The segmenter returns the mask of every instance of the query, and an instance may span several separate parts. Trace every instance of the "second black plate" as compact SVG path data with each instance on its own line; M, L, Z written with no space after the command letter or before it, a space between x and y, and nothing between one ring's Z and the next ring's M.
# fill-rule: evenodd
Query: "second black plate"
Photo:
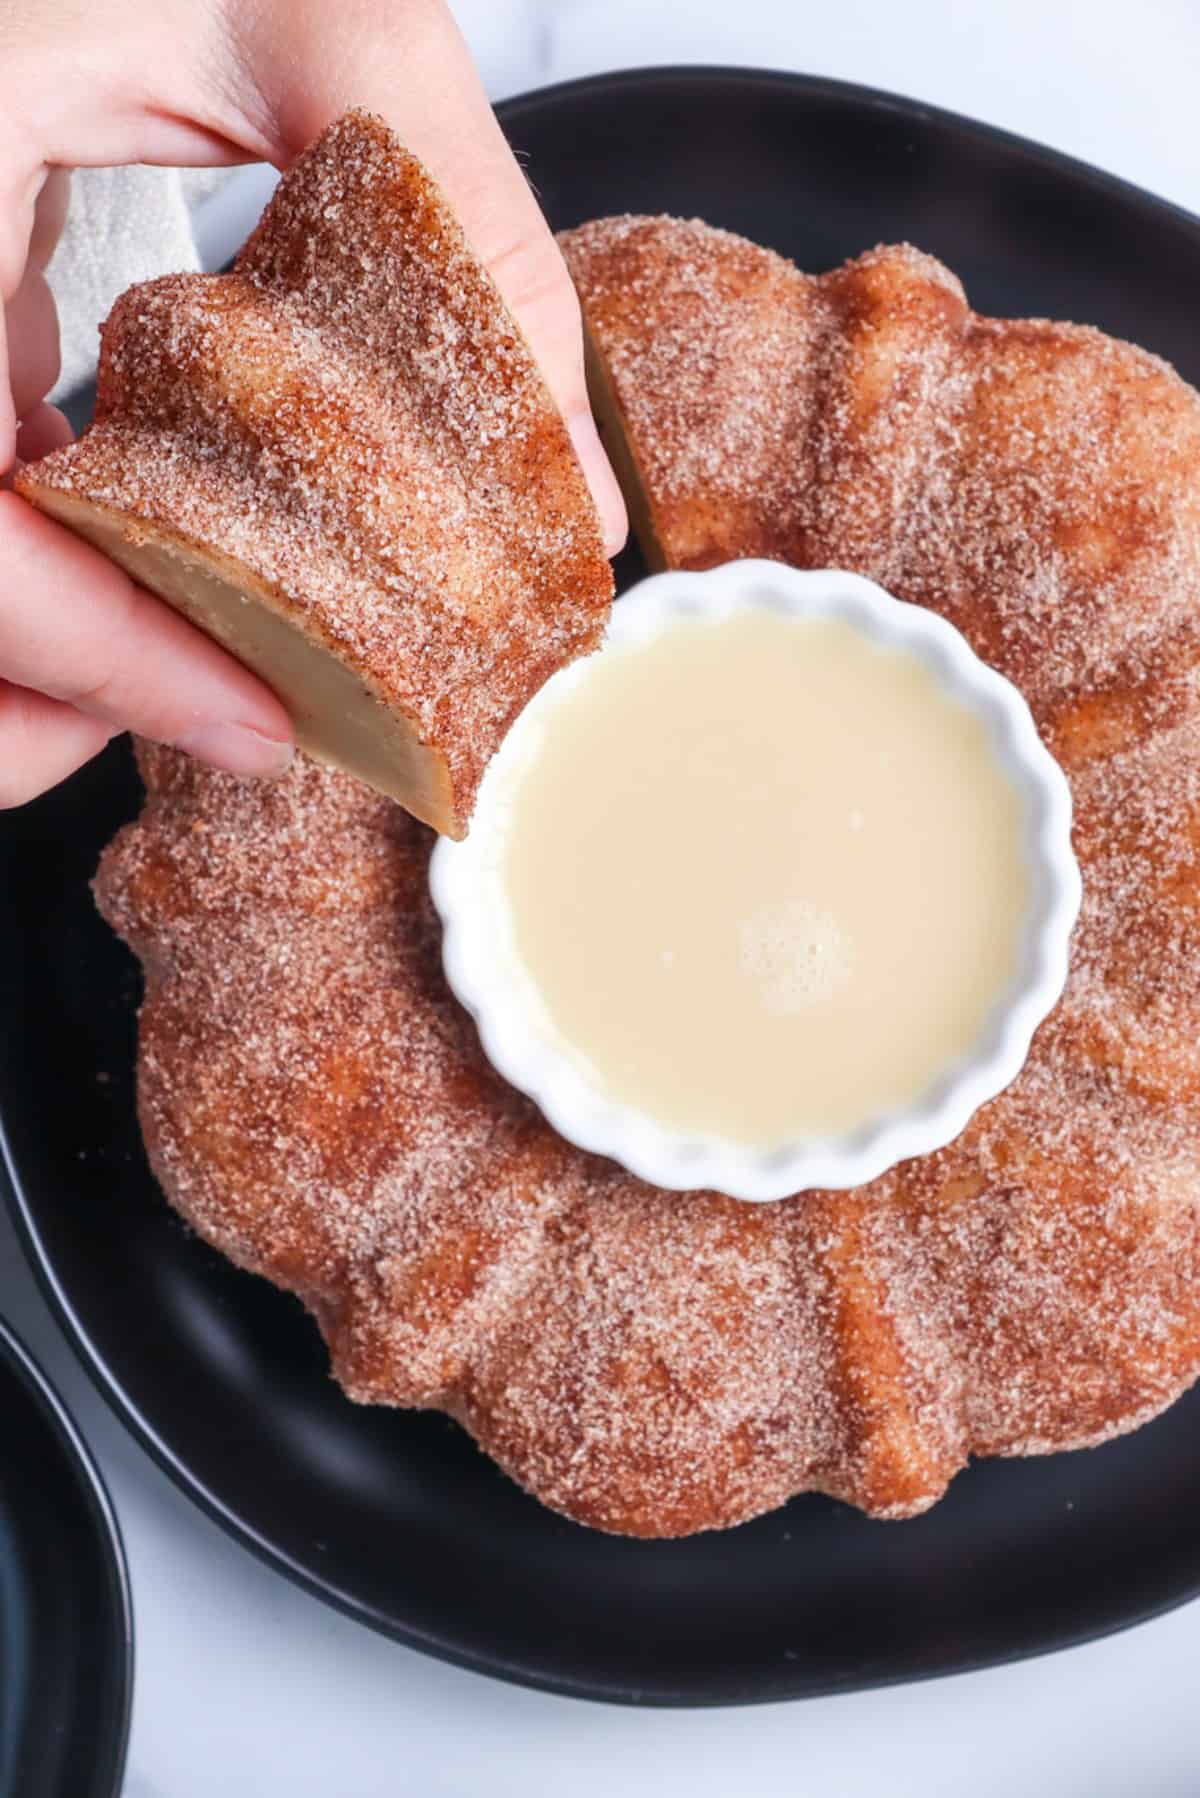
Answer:
M318 1334L297 1303L231 1268L187 1233L167 1208L145 1166L133 1111L135 965L94 914L86 886L102 845L138 802L128 752L118 746L64 788L0 824L0 1093L19 1221L53 1299L103 1389L157 1457L212 1515L278 1567L356 1617L435 1654L568 1693L653 1703L732 1703L818 1693L953 1671L1064 1644L1143 1618L1200 1590L1200 1392L1137 1435L1088 1454L976 1466L926 1518L883 1526L818 1497L731 1532L660 1545L603 1537L560 1520L515 1489L444 1419L353 1407L331 1383ZM793 76L683 69L607 77L513 101L502 113L556 226L623 209L699 214L775 247L815 270L884 239L910 238L956 268L979 309L1084 318L1164 353L1200 382L1194 296L1200 289L1200 223L1148 196L1030 144L889 96Z
M0 1798L114 1798L120 1790L129 1722L132 1674L132 1612L123 1551L111 1506L99 1476L56 1394L10 1330L0 1323L0 1693Z

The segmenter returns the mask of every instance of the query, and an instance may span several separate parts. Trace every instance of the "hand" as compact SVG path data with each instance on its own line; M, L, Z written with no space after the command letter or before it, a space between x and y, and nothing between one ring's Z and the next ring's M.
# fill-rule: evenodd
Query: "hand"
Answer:
M439 0L170 0L0 0L0 477L70 438L67 421L44 400L58 373L57 324L43 272L62 224L69 168L139 162L195 166L266 159L283 168L330 122L353 103L380 112L438 179L521 325L561 408L600 511L611 554L625 537L624 509L587 406L578 305L552 235L497 125L461 37ZM59 781L125 727L190 751L241 775L280 773L292 755L291 722L270 690L224 651L80 540L7 491L0 492L0 805L17 805Z

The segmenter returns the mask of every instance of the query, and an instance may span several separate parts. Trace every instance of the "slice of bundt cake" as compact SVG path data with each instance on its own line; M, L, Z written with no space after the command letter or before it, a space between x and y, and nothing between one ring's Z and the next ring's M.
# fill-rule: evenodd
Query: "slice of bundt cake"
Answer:
M598 519L566 430L525 341L430 175L377 118L353 111L330 128L289 171L230 274L169 276L128 290L104 326L95 425L77 442L20 472L22 495L93 542L260 672L290 709L301 746L365 780L444 833L463 834L482 770L515 715L554 669L598 642L613 590Z

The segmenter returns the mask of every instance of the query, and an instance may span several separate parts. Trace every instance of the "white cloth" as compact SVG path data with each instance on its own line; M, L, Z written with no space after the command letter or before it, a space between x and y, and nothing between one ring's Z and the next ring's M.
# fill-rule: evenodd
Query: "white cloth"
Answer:
M131 284L168 272L195 270L200 266L194 228L194 208L228 177L225 169L183 170L140 166L78 170L72 176L70 202L63 232L46 273L60 314L61 374L51 399L62 399L93 377L98 349L98 330L116 298Z

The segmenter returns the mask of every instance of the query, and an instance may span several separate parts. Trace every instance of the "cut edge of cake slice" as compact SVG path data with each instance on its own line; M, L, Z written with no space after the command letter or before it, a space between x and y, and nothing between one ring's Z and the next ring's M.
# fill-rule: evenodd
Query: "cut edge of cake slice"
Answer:
M600 437L624 499L630 526L650 573L665 571L670 564L655 527L650 493L636 454L613 379L596 336L589 327L585 313L583 321L586 377L589 399Z
M454 785L445 754L421 741L416 726L334 646L322 641L311 621L298 616L282 593L249 567L211 545L191 542L179 532L61 488L22 480L21 491L44 511L93 545L227 649L269 685L290 713L298 747L368 783L438 832L456 838L464 837L467 823L455 801ZM330 729L331 718L340 721L336 737Z

